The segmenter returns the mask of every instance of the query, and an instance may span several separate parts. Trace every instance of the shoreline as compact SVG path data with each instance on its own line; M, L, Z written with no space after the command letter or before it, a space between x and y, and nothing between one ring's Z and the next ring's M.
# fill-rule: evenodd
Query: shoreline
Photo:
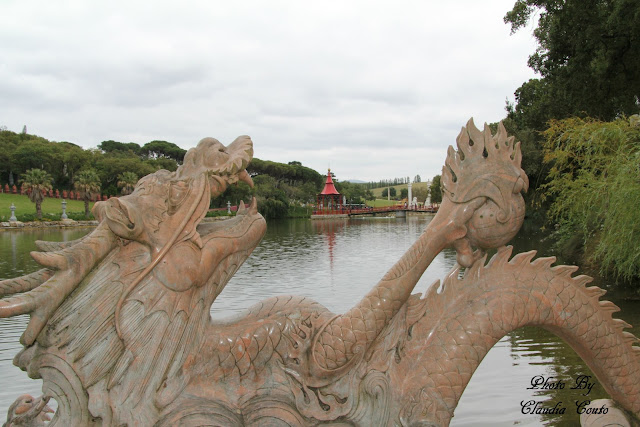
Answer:
M96 220L86 220L78 221L67 219L68 220L54 221L31 221L29 222L13 221L0 222L0 230L12 230L30 228L60 228L83 227L93 227L97 226L99 222Z
M35 228L62 228L85 227L96 227L100 222L96 220L81 220L79 221L68 219L67 220L55 221L32 221L28 222L14 221L6 221L0 222L0 231L7 230L34 229ZM201 223L213 222L233 218L230 216L220 216L218 217L204 217Z

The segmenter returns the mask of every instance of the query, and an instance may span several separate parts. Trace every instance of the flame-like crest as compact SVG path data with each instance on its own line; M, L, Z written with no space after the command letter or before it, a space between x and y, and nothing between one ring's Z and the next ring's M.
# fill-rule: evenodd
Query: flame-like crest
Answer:
M520 142L515 142L514 136L508 137L504 125L500 121L496 134L492 135L490 128L486 123L483 131L477 129L471 117L456 139L458 150L449 145L446 161L442 175L442 185L444 193L454 202L462 203L479 196L476 192L477 186L473 183L478 180L489 179L495 183L497 177L508 186L514 185L509 189L516 193L528 189L528 179L521 167L522 154L520 148Z

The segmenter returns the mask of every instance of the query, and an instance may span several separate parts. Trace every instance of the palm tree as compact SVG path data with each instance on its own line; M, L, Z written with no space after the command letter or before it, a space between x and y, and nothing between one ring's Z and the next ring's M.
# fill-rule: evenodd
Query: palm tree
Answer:
M52 189L52 178L50 174L41 169L34 168L26 171L21 180L29 194L29 199L36 204L36 212L38 219L42 219L41 205L44 198L43 193Z
M122 188L121 192L124 196L132 193L137 182L138 178L135 173L130 171L126 171L119 175L119 179L117 183L118 188Z
M74 178L74 187L81 195L84 201L85 211L85 217L89 218L89 204L92 194L101 192L101 182L97 172L93 169L88 169L77 173Z

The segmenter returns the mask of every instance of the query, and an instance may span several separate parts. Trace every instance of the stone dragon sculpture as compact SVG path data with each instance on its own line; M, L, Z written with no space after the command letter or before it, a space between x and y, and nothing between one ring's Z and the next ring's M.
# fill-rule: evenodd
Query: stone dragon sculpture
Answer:
M640 362L634 336L622 330L630 325L610 315L618 308L598 298L605 292L596 287L585 287L591 278L573 275L577 267L553 266L555 258L534 258L535 251L511 257L511 248L503 246L518 232L524 217L523 192L529 184L522 167L520 147L500 124L494 136L486 125L482 132L470 121L457 138L458 151L450 147L442 176L444 201L423 234L360 302L341 316L304 297L272 297L225 321L213 321L208 313L213 302L262 237L267 227L253 200L249 208L239 211L234 219L201 225L211 199L239 180L252 184L246 169L253 155L251 139L241 136L227 147L208 137L190 150L176 172L159 171L140 180L133 194L95 204L94 213L101 223L87 237L68 243L39 242L40 251L31 254L43 269L25 276L0 282L2 296L17 294L0 300L0 318L29 313L30 321L20 340L24 347L13 363L44 383L41 410L52 397L59 403L51 425L183 425L258 426L343 425L392 426L448 425L466 385L488 350L507 333L528 324L543 327L563 338L584 359L614 400L633 414L640 414ZM423 295L411 293L421 276L437 254L450 245L456 249L459 267ZM500 248L487 264L485 250Z

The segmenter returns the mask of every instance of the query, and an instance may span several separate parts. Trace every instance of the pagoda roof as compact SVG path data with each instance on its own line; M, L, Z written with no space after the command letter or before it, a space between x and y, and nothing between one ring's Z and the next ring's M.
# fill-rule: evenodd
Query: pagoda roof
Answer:
M320 194L323 195L338 195L340 194L335 187L335 186L332 180L330 169L328 171L326 180L324 188Z

